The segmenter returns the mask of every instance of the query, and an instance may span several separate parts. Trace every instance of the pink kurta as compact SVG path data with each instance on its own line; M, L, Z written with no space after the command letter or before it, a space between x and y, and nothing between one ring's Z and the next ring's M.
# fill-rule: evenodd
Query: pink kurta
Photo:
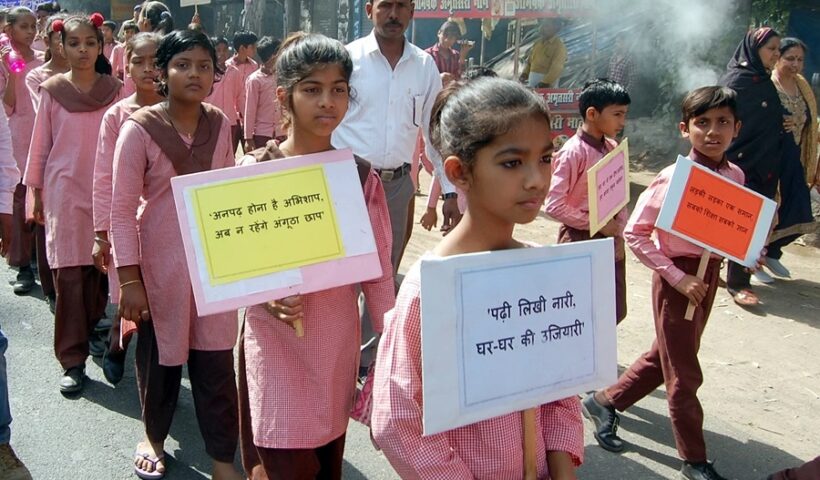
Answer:
M600 140L591 139L579 128L576 134L568 140L554 156L552 162L552 176L550 188L547 198L545 212L554 219L572 228L579 230L589 230L589 206L587 172L610 151L618 145L613 141L607 138L604 145L596 145ZM625 208L614 217L619 226L619 235L622 234L628 215L627 209Z
M171 366L185 364L190 349L213 351L232 349L236 342L238 328L236 312L197 317L170 180L177 175L171 162L141 125L128 119L122 126L114 154L114 174L111 219L111 236L116 267L139 265L147 294L153 325L157 334L160 365ZM229 122L224 119L212 161L212 168L225 168L235 164L230 137ZM138 212L142 196L145 208Z
M654 227L668 189L675 166L674 164L663 169L639 197L632 215L629 220L624 233L625 241L639 260L645 265L659 274L673 287L687 274L672 263L672 258L679 257L700 258L704 249L663 230ZM735 165L726 160L716 172L742 186L745 178L743 171ZM694 160L697 153L693 151L688 157ZM721 258L713 254L711 258Z
M111 42L113 43L104 43L103 50L103 54L109 61L110 63L113 50L117 44L116 42Z
M523 479L523 433L520 413L513 413L434 435L422 436L422 368L420 326L420 270L418 261L409 271L403 282L396 301L396 307L385 315L385 329L379 345L373 388L372 434L376 442L402 479L492 480ZM538 479L548 479L547 451L561 451L569 453L575 465L581 465L584 452L584 440L580 404L575 396L540 406L535 417L539 434L537 440Z
M282 135L280 122L281 122L280 108L276 95L277 84L275 75L265 73L260 69L251 74L245 84L244 123L244 139L252 139L254 135L274 138Z
M94 231L110 231L111 204L114 152L117 139L122 125L138 107L130 98L125 98L115 104L105 112L100 129L95 157L93 187L93 215ZM112 287L109 291L112 303L117 304L119 300L119 282L116 269L112 261L108 266L108 273L109 283Z
M0 214L6 214L11 215L13 208L13 195L21 176L16 163L12 154L12 147L11 136L8 124L8 120L4 111L0 108Z
M119 78L124 78L125 66L125 43L117 43L112 49L110 54L108 58L112 66L113 71L115 75Z
M233 66L239 70L241 77L241 90L238 102L240 116L244 116L245 94L245 86L250 75L259 68L259 64L251 58L248 58L245 63L238 63L235 55L226 61L226 66Z
M297 338L292 328L271 316L262 305L250 307L246 310L245 339L246 370L254 445L267 448L314 448L327 444L345 433L354 398L361 339L357 285L348 285L302 296L304 312L304 338ZM390 256L391 246L391 230L386 198L379 178L372 170L363 189L380 258L383 274L380 278L361 284L370 316L374 321L376 331L381 332L384 313L394 306L395 296Z
M34 59L27 60L25 70L17 75L15 86L15 103L13 107L3 104L9 121L9 126L12 136L12 142L15 160L21 173L25 170L36 112L32 103L31 97L25 81L25 76L32 70L44 64L41 53L37 52ZM10 73L5 62L0 62L0 93L5 92L6 87Z
M204 101L220 109L228 118L230 125L236 125L238 121L240 109L244 108L242 103L244 98L244 81L239 70L234 67L226 66L225 72L222 76L219 81L214 83L212 93Z
M31 142L31 149L23 182L30 187L41 189L46 223L45 228L48 263L52 269L89 265L94 265L90 254L94 240L94 231L92 217L92 189L95 151L102 118L107 108L91 112L69 112L46 91L41 88L41 97Z
M35 113L39 109L40 94L40 90L39 88L42 83L52 76L44 69L45 64L30 71L25 78L25 83L30 95Z

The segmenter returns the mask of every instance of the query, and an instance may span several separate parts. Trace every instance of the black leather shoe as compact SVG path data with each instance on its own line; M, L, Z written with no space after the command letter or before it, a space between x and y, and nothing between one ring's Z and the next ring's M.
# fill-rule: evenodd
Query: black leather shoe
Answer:
M33 288L35 284L35 279L34 274L30 267L20 267L15 283L13 285L13 292L18 295L23 295L29 293Z
M716 472L711 462L696 463L684 462L679 474L679 478L682 480L728 480Z
M85 375L84 371L85 369L84 365L75 367L72 367L66 370L59 383L60 392L64 394L70 394L82 391Z
M107 349L104 355L103 354L102 368L104 376L109 383L115 385L120 382L124 374L125 352L112 353Z
M593 421L595 428L594 436L600 446L606 450L613 452L620 452L624 450L624 442L617 435L617 431L620 419L614 408L610 406L606 407L595 401L594 393L586 396L582 402L582 410L585 417Z

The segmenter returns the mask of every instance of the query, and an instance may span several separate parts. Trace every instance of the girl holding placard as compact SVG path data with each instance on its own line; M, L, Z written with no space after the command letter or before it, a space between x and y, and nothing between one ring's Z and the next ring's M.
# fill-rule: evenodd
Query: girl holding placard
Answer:
M357 284L352 284L303 295L290 297L247 308L240 357L239 375L243 466L251 478L341 479L345 435L354 397L361 336ZM276 63L277 95L289 137L277 147L272 141L243 160L251 161L332 151L331 134L345 116L350 98L349 82L353 67L349 54L341 43L323 36L297 33L284 41ZM374 329L380 333L382 317L395 301L391 261L391 229L386 199L380 180L367 162L357 159L357 166L383 272L379 278L361 283Z
M220 480L241 478L232 465L238 440L238 413L233 354L238 327L235 312L200 317L196 313L171 186L171 179L176 176L235 165L234 153L231 147L229 121L219 110L203 102L220 71L216 66L216 51L207 36L186 29L169 33L160 42L156 56L160 93L167 97L166 101L136 111L123 125L115 148L110 232L115 262L120 280L120 317L137 323L136 372L146 439L137 445L134 461L135 473L142 478L161 478L165 471L163 446L169 432L179 394L183 363L187 362L198 422L207 453L213 459L213 479Z
M496 78L481 78L463 85L455 84L442 91L433 108L431 127L432 142L444 159L444 169L451 182L466 194L467 206L465 216L434 250L433 254L440 257L528 246L512 238L515 225L533 222L546 197L549 184L553 149L548 110L542 99L515 82ZM523 424L520 414L508 414L435 435L422 436L422 379L420 325L420 270L417 262L404 279L394 309L385 316L385 327L378 354L373 395L372 433L385 455L402 478L524 478ZM575 479L575 467L582 463L584 444L580 405L577 398L571 397L536 408L534 448L537 457L534 476L556 480Z

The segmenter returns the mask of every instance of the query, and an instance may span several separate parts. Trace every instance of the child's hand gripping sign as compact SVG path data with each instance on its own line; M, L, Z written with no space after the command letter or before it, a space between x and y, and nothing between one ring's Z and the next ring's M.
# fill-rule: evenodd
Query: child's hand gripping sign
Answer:
M722 256L750 268L755 268L761 251L766 243L777 206L775 202L720 175L680 155L655 226L704 248L697 276L703 279L710 253ZM696 305L690 304L685 318L691 320Z

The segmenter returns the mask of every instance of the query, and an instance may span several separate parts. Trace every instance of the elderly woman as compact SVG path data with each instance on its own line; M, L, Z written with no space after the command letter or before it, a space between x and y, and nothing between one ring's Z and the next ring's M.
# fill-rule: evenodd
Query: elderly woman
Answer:
M780 57L771 76L787 114L785 125L787 137L784 143L779 189L780 203L778 214L779 221L770 239L765 263L770 271L780 277L790 277L790 272L780 261L783 248L803 234L815 232L816 227L811 210L810 187L820 185L817 151L817 104L809 84L801 74L807 49L803 42L795 38L784 38L780 45ZM758 279L768 283L774 280L764 272L756 274Z
M785 133L784 122L787 112L783 106L770 75L780 57L780 35L771 28L760 28L747 33L727 66L727 72L721 80L721 84L737 91L738 116L742 123L741 130L727 152L728 159L740 167L745 173L745 186L769 198L775 199L779 183L782 159L785 143L795 141ZM736 304L746 307L759 305L759 299L751 289L750 280L751 274L740 264L729 262L727 278L728 290Z

